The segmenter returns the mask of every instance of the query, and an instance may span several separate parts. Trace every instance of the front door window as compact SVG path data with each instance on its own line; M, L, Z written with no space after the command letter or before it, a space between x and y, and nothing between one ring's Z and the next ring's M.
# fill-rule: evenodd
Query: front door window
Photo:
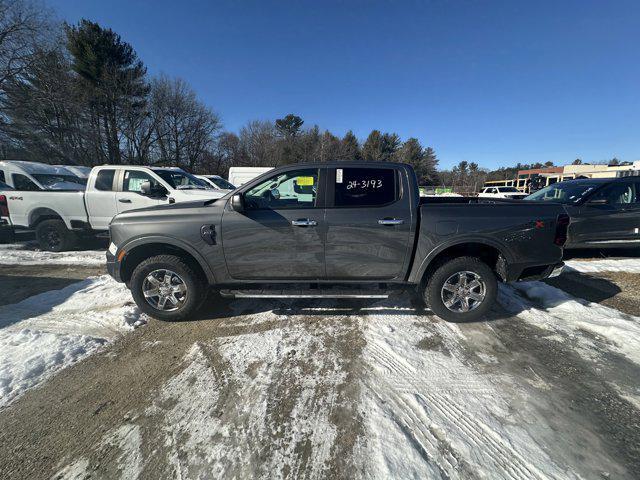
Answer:
M270 210L315 208L317 199L318 179L318 169L301 169L282 173L266 180L253 187L245 193L245 200L247 208L255 210L265 209Z

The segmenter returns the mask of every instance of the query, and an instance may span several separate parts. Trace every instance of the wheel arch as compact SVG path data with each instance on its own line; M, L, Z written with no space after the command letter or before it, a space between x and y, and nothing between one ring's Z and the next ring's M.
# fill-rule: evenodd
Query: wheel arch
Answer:
M504 247L497 242L485 239L479 240L475 239L471 241L460 241L450 244L444 245L433 251L425 258L412 280L419 285L424 285L436 269L448 260L454 258L465 256L471 256L479 258L498 274L498 276L502 281L506 276L506 265L509 261L511 257Z
M128 283L137 265L146 259L159 255L165 254L178 256L184 260L191 266L210 284L215 283L215 277L205 259L193 248L176 239L159 237L151 237L131 242L121 248L126 252L120 263L120 277L123 282Z
M40 223L45 220L60 220L64 222L62 216L52 209L47 207L38 207L29 212L28 222L30 228L35 228Z

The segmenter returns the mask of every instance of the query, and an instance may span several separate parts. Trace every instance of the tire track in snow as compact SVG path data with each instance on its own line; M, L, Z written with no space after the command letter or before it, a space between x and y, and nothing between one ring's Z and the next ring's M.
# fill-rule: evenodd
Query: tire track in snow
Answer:
M473 478L487 474L495 478L514 480L558 478L567 478L567 473L557 467L526 432L520 431L520 436L510 437L508 429L502 425L504 421L490 405L494 403L503 405L505 401L490 382L465 365L456 327L440 324L432 325L418 317L414 317L418 324L431 330L433 335L441 335L452 356L433 351L420 354L415 347L416 332L406 319L389 315L385 317L367 317L367 346L365 350L366 362L371 364L366 382L367 391L383 406L383 410L398 426L412 447L429 466L437 468L438 475L443 478ZM395 343L391 338L398 335L402 337ZM536 463L544 465L543 469L537 468Z

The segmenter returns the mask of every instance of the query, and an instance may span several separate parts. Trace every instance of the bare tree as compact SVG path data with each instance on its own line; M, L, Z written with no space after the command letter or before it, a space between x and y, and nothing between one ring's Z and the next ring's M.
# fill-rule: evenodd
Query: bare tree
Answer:
M191 87L183 79L173 79L163 76L154 80L152 84L152 95L151 99L153 114L158 117L155 121L156 139L160 162L182 166L195 170L199 162L203 161L205 154L212 150L216 137L222 126L219 116L199 101Z
M274 124L268 121L254 120L249 122L246 126L242 127L240 131L240 144L244 153L243 158L245 166L277 166L280 158L278 147L276 131Z
M43 6L27 0L0 0L0 89L2 89L5 83L21 74L35 59L34 54L44 45L50 42L57 29L53 28L48 19L48 12Z

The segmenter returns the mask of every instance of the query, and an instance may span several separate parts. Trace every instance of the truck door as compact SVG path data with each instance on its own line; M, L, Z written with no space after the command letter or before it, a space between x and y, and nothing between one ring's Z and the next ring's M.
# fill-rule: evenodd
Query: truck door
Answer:
M117 212L116 199L117 181L116 170L111 168L102 168L97 171L89 180L87 189L85 195L85 200L90 226L96 230L107 230L110 222Z
M327 190L327 209L326 218L327 232L325 252L327 278L334 280L389 280L403 277L406 269L405 262L409 255L412 244L412 196L409 191L409 184L399 170L392 167L381 168L374 165L331 169L328 179Z
M122 173L121 189L116 194L116 200L117 212L120 213L129 210L154 206L161 204L167 203L166 199L162 199L157 197L151 197L143 194L141 187L144 182L149 181L152 186L160 184L159 180L146 171L134 169L127 169Z
M579 207L579 213L570 228L572 243L577 243L589 245L624 243L631 240L640 239L640 235L636 233L636 229L640 228L636 199L637 195L634 182L630 181L616 181L593 194L586 203Z
M225 260L230 276L236 279L250 279L281 280L300 279L318 280L325 278L324 251L324 211L321 185L324 180L326 169L310 168L294 168L274 175L241 191L244 198L245 209L241 213L226 208L222 218L221 235Z

